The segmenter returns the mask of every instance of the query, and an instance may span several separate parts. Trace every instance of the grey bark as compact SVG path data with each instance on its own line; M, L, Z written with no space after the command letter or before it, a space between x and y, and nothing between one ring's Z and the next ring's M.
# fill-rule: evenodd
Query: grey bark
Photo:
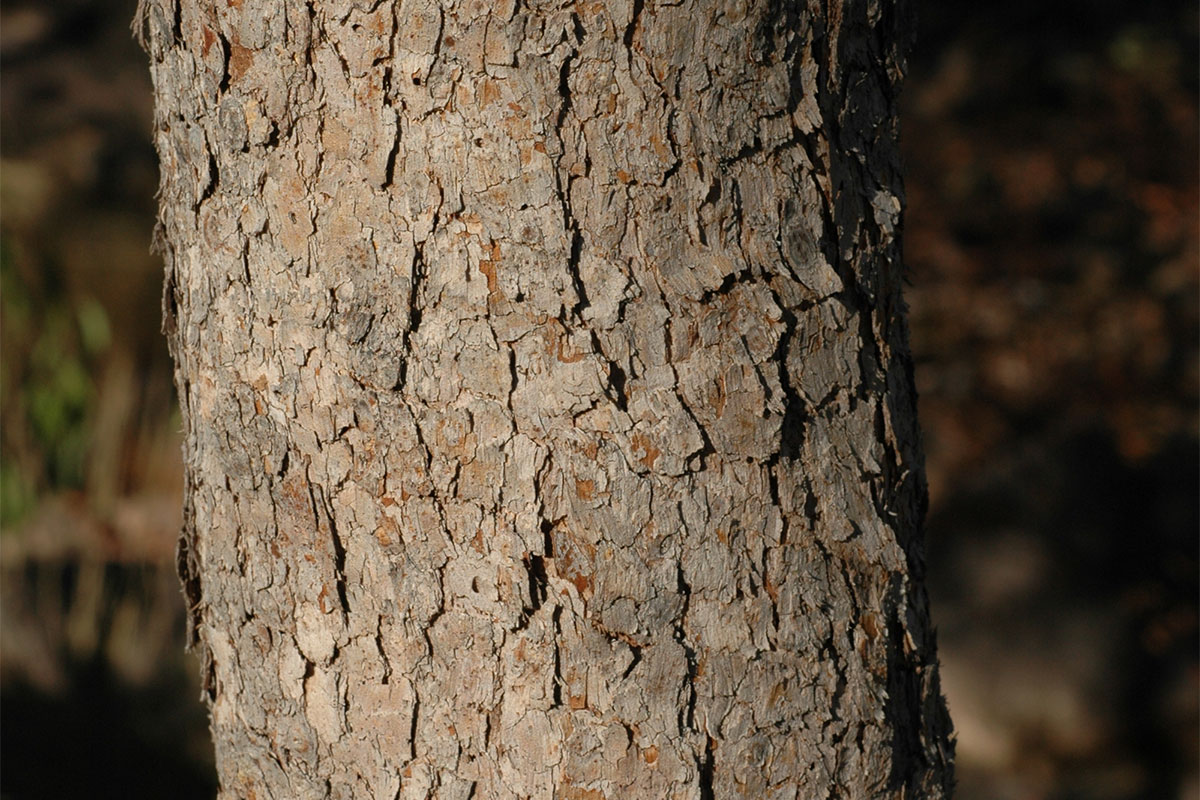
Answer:
M924 592L920 535L925 493L901 293L895 105L908 12L890 2L565 3L410 0L144 0L136 23L152 59L162 177L159 240L166 263L165 318L184 418L187 504L178 561L190 609L190 639L202 656L223 798L679 798L944 797L950 792L950 740Z

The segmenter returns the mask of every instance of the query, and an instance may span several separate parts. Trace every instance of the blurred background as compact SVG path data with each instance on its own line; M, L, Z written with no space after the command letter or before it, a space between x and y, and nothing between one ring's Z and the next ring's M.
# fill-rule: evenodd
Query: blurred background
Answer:
M1149 0L1017 0L985 5L925 0L903 100L902 126L908 197L905 239L912 330L931 491L927 552L945 688L957 727L960 800L1198 800L1198 534L1200 530L1198 172L1196 3ZM195 665L183 652L182 600L171 562L181 507L180 427L159 320L161 265L148 251L157 182L147 61L128 34L136 0L5 1L0 13L0 789L2 798L214 797L216 783Z

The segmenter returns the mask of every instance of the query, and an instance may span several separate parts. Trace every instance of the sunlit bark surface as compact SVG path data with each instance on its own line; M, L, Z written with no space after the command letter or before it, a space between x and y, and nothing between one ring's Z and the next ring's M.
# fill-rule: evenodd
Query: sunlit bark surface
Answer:
M902 203L893 118L908 12L888 2L431 2L427 0L145 0L137 21L151 56L157 98L156 141L162 164L160 247L168 264L164 303L185 424L188 504L179 562L203 663L223 798L900 798L939 798L948 794L950 746L921 574L924 479L902 305L897 229Z

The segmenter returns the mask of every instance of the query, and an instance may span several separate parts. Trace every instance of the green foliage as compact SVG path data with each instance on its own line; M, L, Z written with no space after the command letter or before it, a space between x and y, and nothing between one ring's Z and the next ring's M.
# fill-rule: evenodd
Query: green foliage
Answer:
M74 298L57 283L53 266L30 259L13 236L0 234L0 326L3 350L0 373L0 523L10 524L29 510L40 494L53 490L83 488L96 389L91 373L111 343L111 330L105 309L91 297Z
M31 507L35 499L35 491L20 468L6 460L0 463L0 533L6 532L8 523L21 518Z

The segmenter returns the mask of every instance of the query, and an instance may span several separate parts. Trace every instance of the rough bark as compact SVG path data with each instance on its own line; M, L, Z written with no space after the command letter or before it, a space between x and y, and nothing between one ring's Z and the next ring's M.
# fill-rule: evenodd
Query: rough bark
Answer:
M678 798L943 797L950 784L949 734L921 577L920 531L925 494L903 311L897 226L902 203L893 120L908 12L889 2L564 3L405 0L145 0L137 19L153 63L162 176L160 242L167 266L164 308L185 424L188 497L179 563L205 673L223 798Z

